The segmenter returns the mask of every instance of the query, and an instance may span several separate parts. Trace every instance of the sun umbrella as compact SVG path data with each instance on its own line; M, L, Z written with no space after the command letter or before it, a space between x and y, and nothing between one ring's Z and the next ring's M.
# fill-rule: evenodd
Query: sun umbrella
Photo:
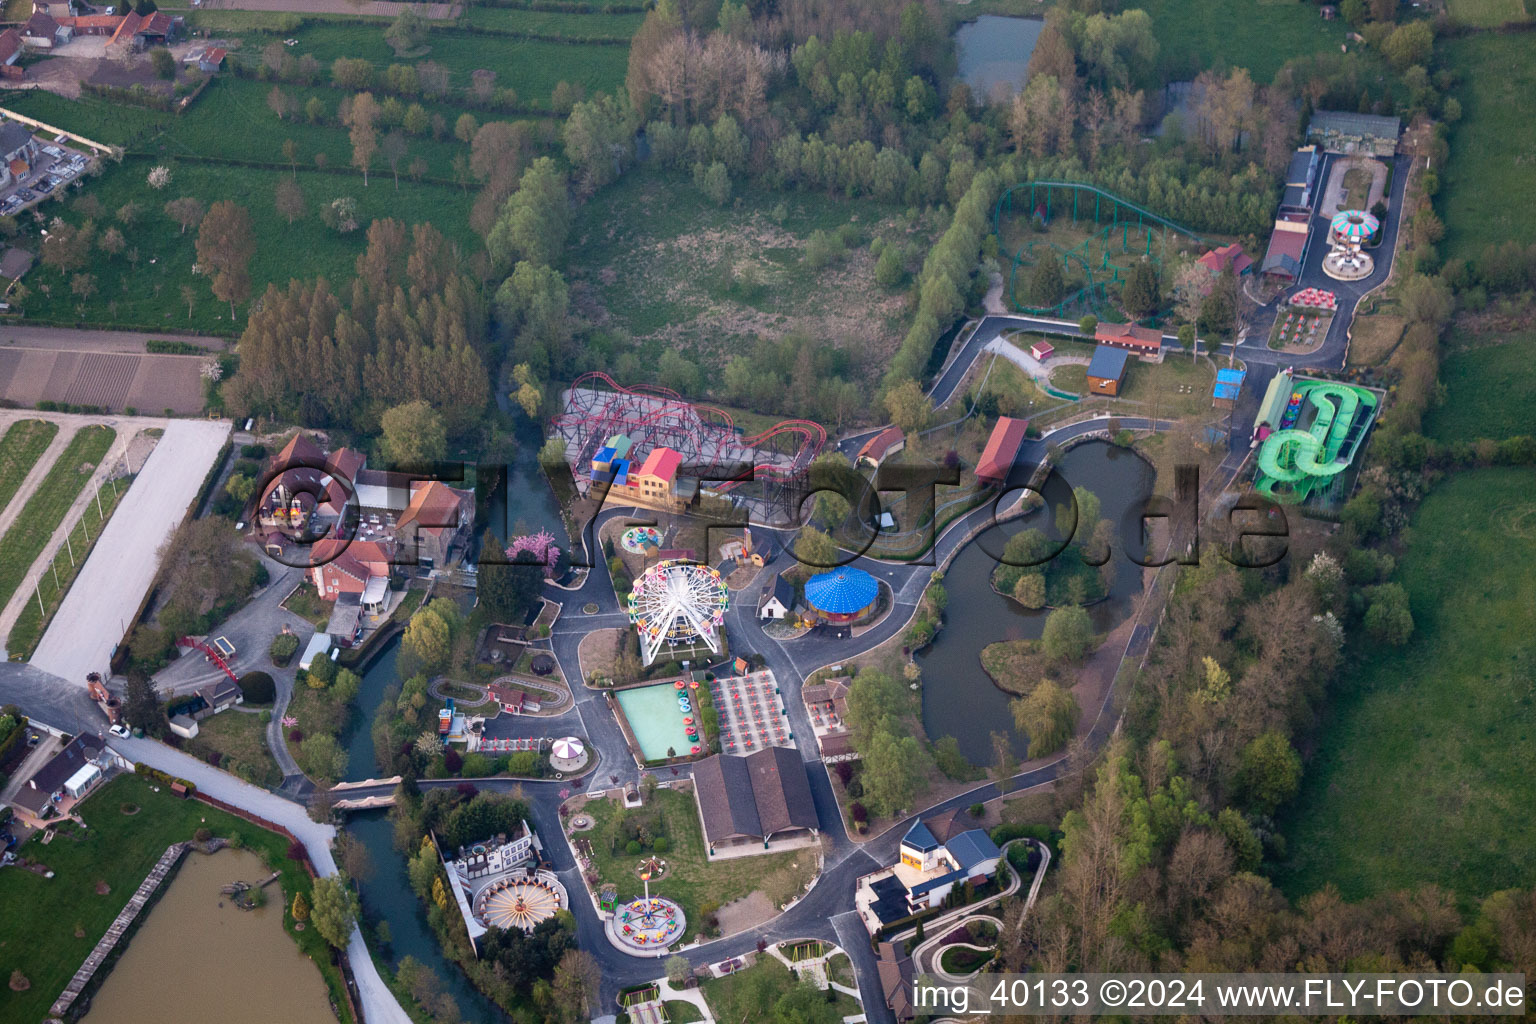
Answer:
M572 760L580 758L584 753L584 747L579 739L571 737L554 740L551 751L553 756L565 760Z

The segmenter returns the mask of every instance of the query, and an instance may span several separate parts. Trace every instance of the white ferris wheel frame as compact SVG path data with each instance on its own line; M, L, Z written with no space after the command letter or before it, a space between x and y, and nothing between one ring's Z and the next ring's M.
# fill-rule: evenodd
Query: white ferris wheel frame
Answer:
M664 645L700 640L715 654L721 652L718 631L729 603L728 589L718 572L709 566L681 560L664 560L647 569L635 582L629 601L630 620L637 630L643 663L649 666Z

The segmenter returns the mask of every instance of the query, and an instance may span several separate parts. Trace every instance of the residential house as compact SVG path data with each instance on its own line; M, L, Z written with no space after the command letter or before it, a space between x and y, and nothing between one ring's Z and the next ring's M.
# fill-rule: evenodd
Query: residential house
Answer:
M68 42L72 38L73 30L62 25L47 12L37 11L32 14L24 24L21 30L22 39L26 46L36 50L51 50L57 45Z
M715 755L695 764L693 775L695 796L711 856L719 849L757 847L766 852L772 842L815 837L819 824L805 769L798 750L776 746L763 748L747 756Z
M903 433L897 426L888 426L868 440L860 449L856 457L855 465L877 469L886 458L903 450L905 446L905 438Z
M1162 342L1162 333L1156 329L1142 327L1133 323L1115 323L1101 322L1096 326L1095 339L1098 343L1126 349L1144 358L1154 357L1159 355Z
M787 616L793 608L795 600L793 584L781 574L775 574L763 587L759 598L758 615L761 620L773 619L778 620Z
M37 161L39 148L31 130L18 122L6 121L0 123L0 188L17 184L30 175ZM1 40L5 33L0 33Z
M373 613L385 610L389 597L389 584L393 555L393 543L388 540L351 540L328 537L316 542L311 549L311 579L321 599L334 602L341 593L357 594L363 611Z
M942 840L928 824L921 820L914 823L900 842L897 864L860 878L856 886L855 901L858 912L871 933L924 911L942 907L957 885L981 883L995 876L1002 853L983 829L975 828L957 832Z
M96 737L82 734L74 737L62 750L35 772L27 782L17 790L12 799L12 805L34 824L43 822L82 797L100 781L104 745Z
M123 17L109 41L108 46L124 46L135 52L141 52L156 46L165 46L179 38L184 19L178 17L174 18L160 11L156 11L145 16L133 11Z
M1218 276L1229 268L1237 277L1250 273L1254 265L1253 260L1247 256L1240 244L1232 243L1208 251L1200 256L1197 262L1208 270L1212 276Z
M13 78L23 78L25 73L23 68L16 64L24 48L23 36L15 28L7 28L0 32L0 77Z
M892 942L883 941L878 944L877 971L884 1000L897 1021L910 1021L917 1015L914 1000L914 969L910 957L900 952Z
M230 707L243 704L244 700L243 691L238 684L227 676L221 674L216 681L198 688L194 693L203 698L207 706L206 714L198 717L217 714Z
M87 14L67 16L48 11L62 26L69 29L73 36L114 36L125 20L123 16Z

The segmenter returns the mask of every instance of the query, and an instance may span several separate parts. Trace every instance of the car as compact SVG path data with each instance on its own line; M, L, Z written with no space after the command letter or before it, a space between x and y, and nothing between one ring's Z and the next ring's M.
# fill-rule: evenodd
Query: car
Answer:
M32 191L26 189L21 189L15 194L24 201L29 201L37 197Z
M46 195L52 191L54 187L52 183L45 181L36 184L34 187L38 193Z
M28 735L27 742L27 747L35 747L41 742L41 734L34 732Z
M131 730L125 724L119 723L112 725L109 729L109 733L113 736L120 738L127 738L131 736Z

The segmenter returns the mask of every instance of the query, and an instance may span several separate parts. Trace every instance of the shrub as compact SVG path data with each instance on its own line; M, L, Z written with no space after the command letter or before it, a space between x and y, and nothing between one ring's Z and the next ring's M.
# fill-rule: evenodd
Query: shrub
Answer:
M643 849L641 843L637 840L632 839L625 845L626 853L633 856L639 855Z
M269 648L269 654L274 664L285 667L297 652L299 643L297 635L290 633L279 633L273 640Z
M265 704L272 703L275 699L275 681L268 673L261 671L255 671L244 674L239 678L238 683L245 696L246 702L254 704Z
M670 848L669 840L664 836L655 838L652 844L652 850L658 854L663 854L668 852Z

